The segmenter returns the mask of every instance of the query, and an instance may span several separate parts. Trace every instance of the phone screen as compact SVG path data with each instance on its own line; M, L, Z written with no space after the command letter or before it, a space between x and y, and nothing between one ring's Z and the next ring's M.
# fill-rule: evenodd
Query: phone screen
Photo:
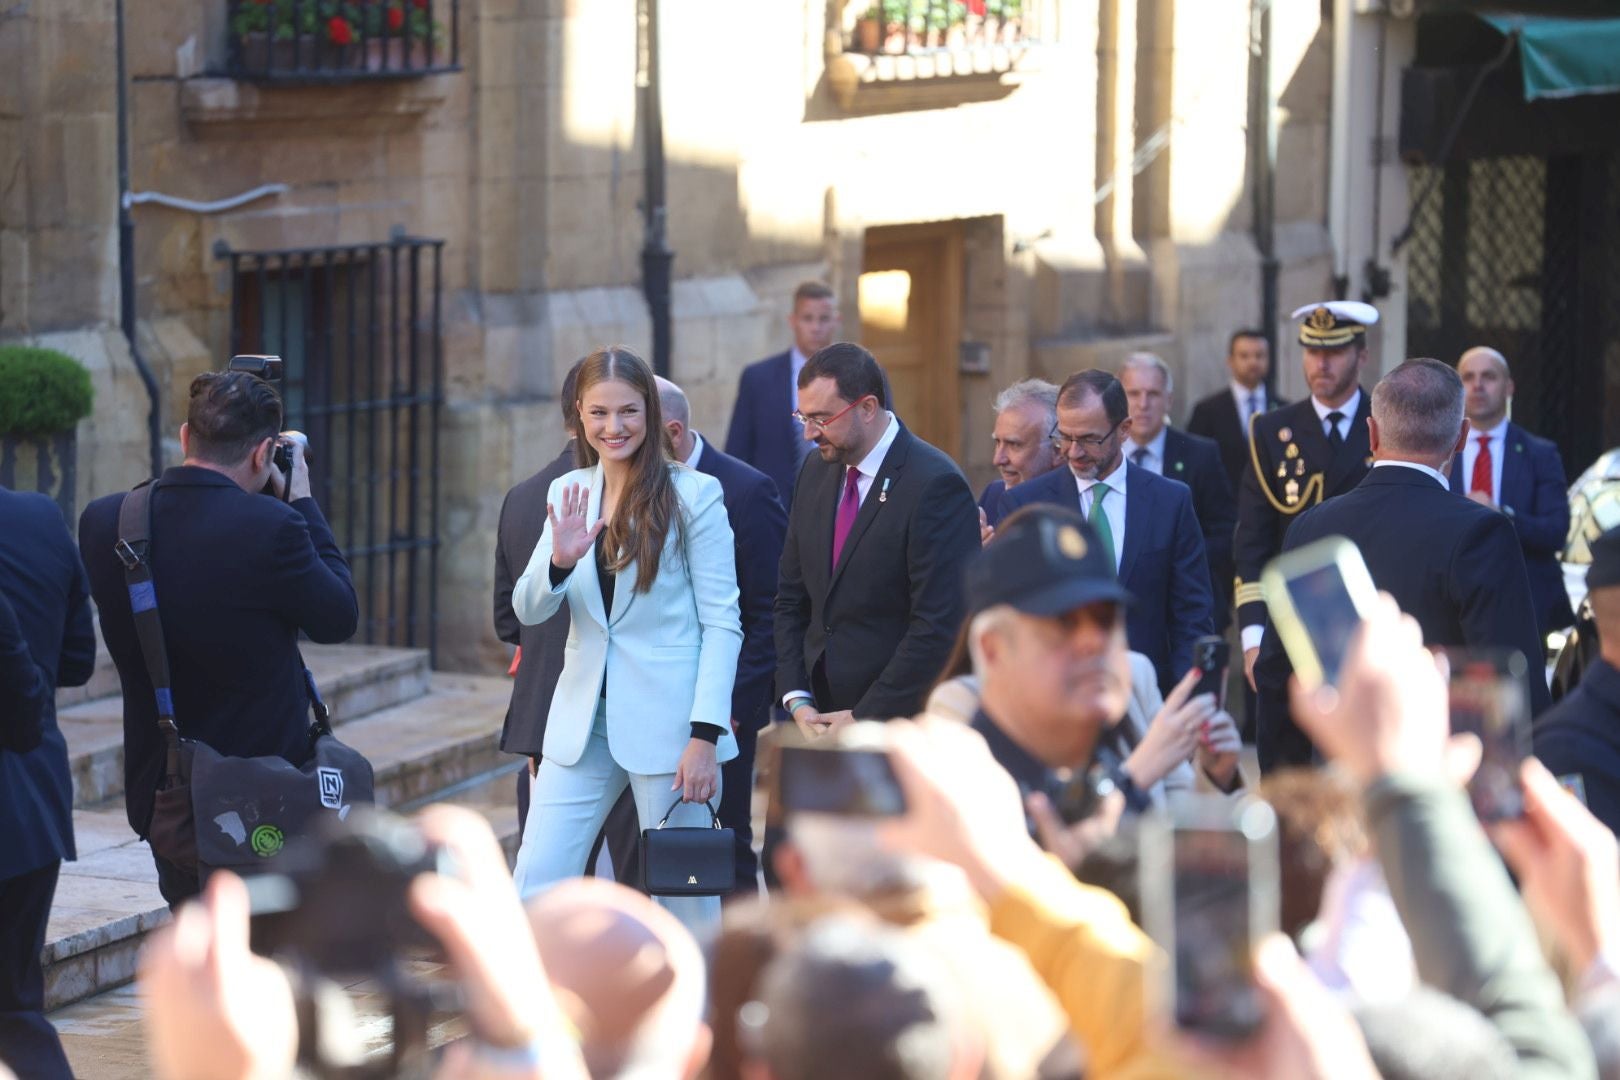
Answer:
M780 753L779 790L782 810L786 812L812 812L868 817L898 816L906 810L904 797L886 751L874 750L783 746Z
M1482 760L1467 788L1478 819L1487 822L1523 817L1524 808L1519 769L1530 751L1530 724L1526 660L1517 651L1468 650L1456 649L1445 653L1450 667L1449 692L1451 732L1476 734L1482 744Z
M1256 942L1252 940L1249 853L1249 840L1237 830L1179 828L1175 830L1173 852L1175 1007L1176 1024L1183 1029L1225 1038L1244 1038L1258 1029L1264 1018L1264 1007L1252 978L1252 959Z
M1285 584L1295 612L1314 648L1322 671L1323 683L1337 685L1350 642L1362 618L1337 563L1330 563L1287 578Z

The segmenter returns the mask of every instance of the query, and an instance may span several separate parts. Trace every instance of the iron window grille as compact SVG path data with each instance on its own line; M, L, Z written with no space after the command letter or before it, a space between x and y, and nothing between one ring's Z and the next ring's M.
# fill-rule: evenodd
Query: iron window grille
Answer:
M859 12L852 20L846 15L845 52L864 54L911 54L936 50L957 50L975 47L1033 43L1040 38L1040 0L854 0L846 6Z
M227 0L227 74L239 80L301 82L342 81L411 77L459 70L459 0Z
M268 251L234 251L220 244L215 255L230 262L232 352L280 354L284 361L283 393L286 426L309 435L311 489L350 564L361 613L360 630L364 643L436 649L440 478L439 418L443 400L441 269L444 240L414 238L398 230L387 243Z

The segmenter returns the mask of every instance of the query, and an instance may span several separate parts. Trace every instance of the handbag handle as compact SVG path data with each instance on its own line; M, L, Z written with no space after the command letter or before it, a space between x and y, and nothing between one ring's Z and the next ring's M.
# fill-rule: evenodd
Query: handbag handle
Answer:
M718 814L711 799L703 804L711 812L711 828L718 830L722 828ZM657 829L663 829L676 808L682 804L682 799L678 797L655 827Z

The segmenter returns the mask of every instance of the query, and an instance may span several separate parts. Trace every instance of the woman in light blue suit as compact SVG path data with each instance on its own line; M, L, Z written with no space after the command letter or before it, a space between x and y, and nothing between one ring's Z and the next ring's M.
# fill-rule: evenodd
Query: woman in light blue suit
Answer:
M515 878L524 896L584 871L590 848L614 803L628 783L643 827L655 825L676 804L670 825L709 825L707 802L719 798L720 764L738 753L730 725L731 696L742 638L733 540L718 481L671 460L653 374L644 361L621 346L597 351L583 361L576 380L585 467L559 477L548 491L548 519L532 558L512 593L513 610L525 625L542 622L567 598L572 619L564 663L548 718ZM695 930L710 930L719 919L719 897L660 898L660 902Z

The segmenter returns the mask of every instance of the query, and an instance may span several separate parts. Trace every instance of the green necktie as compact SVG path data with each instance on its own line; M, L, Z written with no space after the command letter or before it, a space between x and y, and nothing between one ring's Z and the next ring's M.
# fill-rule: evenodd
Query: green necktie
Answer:
M1088 520L1099 539L1108 556L1108 560L1111 565L1115 563L1115 552L1114 541L1109 520L1103 508L1104 499L1111 489L1106 483L1098 482L1091 487L1092 500Z

